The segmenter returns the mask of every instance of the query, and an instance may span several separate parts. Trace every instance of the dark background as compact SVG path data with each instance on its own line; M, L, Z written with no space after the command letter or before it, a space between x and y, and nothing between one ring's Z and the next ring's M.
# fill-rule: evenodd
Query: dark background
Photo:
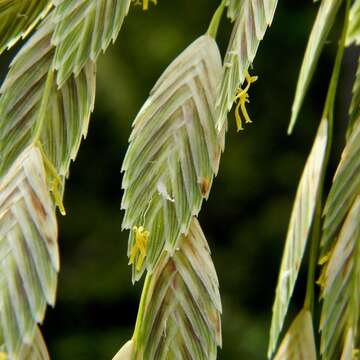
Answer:
M219 1L206 0L159 0L159 4L146 13L133 6L117 41L99 61L97 97L88 137L82 144L76 163L72 166L65 196L66 217L59 219L62 266L59 281L57 308L48 310L43 330L52 356L55 360L110 359L132 335L142 283L132 286L130 267L126 265L127 232L121 232L122 213L119 208L122 194L120 168L126 150L132 122L154 83L168 64L190 43L205 32ZM252 72L259 76L259 80L251 89L251 103L248 108L254 123L243 132L236 134L234 116L230 114L226 150L222 158L220 170L209 199L203 206L200 220L211 247L220 282L223 305L223 347L218 356L222 359L265 359L271 316L271 309L287 226L298 181L319 122L336 49L336 40L341 18L326 48L293 136L288 137L286 133L297 77L307 40L318 6L307 0L286 0L279 3L274 22L261 45ZM335 143L331 168L333 172L341 150L354 68L355 50L349 50L346 55L339 92L336 116ZM232 24L223 20L218 39L223 54L226 49ZM294 310L302 303L306 274L304 270L295 292ZM10 60L14 55L14 50L1 58L2 78Z

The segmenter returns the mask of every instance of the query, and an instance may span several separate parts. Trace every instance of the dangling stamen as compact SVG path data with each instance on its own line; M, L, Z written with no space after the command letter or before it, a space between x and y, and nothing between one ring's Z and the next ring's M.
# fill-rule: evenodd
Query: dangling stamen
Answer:
M150 1L154 3L156 6L157 4L157 0L133 0L131 1L135 1L135 5L139 5L143 7L143 11L144 9L145 11L149 9L149 3Z
M242 125L242 120L240 114L240 109L245 121L245 123L252 123L246 108L246 103L250 103L248 92L251 86L251 84L257 81L258 77L256 76L250 76L248 72L246 72L245 76L247 83L246 87L243 89L240 87L237 92L235 97L235 101L237 105L235 109L235 116L237 128L237 131L244 130L243 126Z
M149 232L145 230L143 226L138 227L134 225L133 230L135 234L135 243L132 248L130 254L129 265L135 264L137 272L138 271L140 271L147 253L147 249L148 241L150 233Z

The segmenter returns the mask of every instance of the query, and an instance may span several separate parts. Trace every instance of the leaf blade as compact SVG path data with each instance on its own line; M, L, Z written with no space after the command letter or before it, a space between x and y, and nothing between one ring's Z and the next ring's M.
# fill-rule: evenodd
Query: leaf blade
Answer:
M288 129L288 134L291 134L297 120L299 112L310 84L328 35L335 21L336 15L342 3L342 0L322 0L319 8L318 13L311 32L305 53L300 72L296 88L295 96L292 108L291 120Z
M312 149L306 163L298 188L292 212L286 240L284 252L282 260L273 308L273 314L270 333L269 352L269 358L276 348L276 344L282 328L301 265L313 220L323 169L323 163L325 158L328 139L328 119L323 119L320 124Z

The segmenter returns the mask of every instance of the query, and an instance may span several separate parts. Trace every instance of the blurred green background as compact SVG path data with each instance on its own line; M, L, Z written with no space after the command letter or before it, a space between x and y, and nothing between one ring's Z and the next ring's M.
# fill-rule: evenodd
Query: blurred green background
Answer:
M62 262L56 308L48 310L43 330L53 358L57 360L110 359L125 341L131 337L135 321L142 283L132 286L130 269L126 259L127 233L120 230L123 213L119 209L122 194L120 168L126 150L132 122L154 83L168 64L191 42L205 32L219 1L205 0L159 0L158 5L145 12L133 6L117 41L99 61L96 105L87 139L83 142L77 161L72 167L65 195L66 217L60 218L60 245ZM259 80L251 89L251 103L248 108L254 123L243 132L236 134L234 116L230 115L226 149L217 178L208 201L204 203L200 220L211 247L220 282L223 305L223 348L219 353L219 359L265 359L272 304L280 261L292 204L298 181L319 121L336 48L336 40L329 41L293 136L288 137L286 133L296 81L307 39L318 7L307 0L280 1L273 25L262 42L252 72L259 76ZM346 55L340 87L335 131L336 139L331 169L334 170L343 141L346 108L348 104L354 68L355 50L349 50ZM218 38L222 54L226 49L232 25L224 19ZM302 303L306 274L304 270L295 292L294 309ZM14 51L4 56L1 61L2 79Z

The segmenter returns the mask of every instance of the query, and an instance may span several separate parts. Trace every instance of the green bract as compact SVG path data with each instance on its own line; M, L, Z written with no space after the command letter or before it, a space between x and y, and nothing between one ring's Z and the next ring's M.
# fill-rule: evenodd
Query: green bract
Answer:
M143 226L149 233L149 241L144 266L132 268L134 281L140 277L146 267L151 272L164 249L173 254L182 235L186 235L193 216L197 216L201 208L202 200L208 196L214 175L217 173L221 153L223 148L224 134L218 135L215 126L215 110L216 92L221 76L221 58L215 41L208 36L203 36L188 47L166 70L154 87L149 97L134 122L128 150L123 165L124 176L122 186L125 190L121 207L126 210L122 228L131 229L135 226ZM134 233L130 232L128 254L135 245Z

